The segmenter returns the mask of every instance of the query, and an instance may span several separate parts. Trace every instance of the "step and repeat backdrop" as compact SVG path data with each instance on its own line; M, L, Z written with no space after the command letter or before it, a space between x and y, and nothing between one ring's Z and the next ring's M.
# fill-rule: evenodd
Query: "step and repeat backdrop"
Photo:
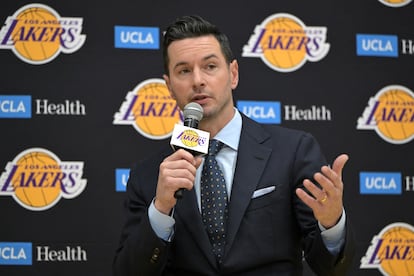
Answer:
M349 153L350 159L344 170L346 211L355 231L357 244L356 257L349 275L379 275L402 276L414 275L414 166L411 158L414 154L414 3L410 0L292 1L270 1L260 0L244 3L237 1L88 1L44 1L38 2L5 0L0 5L0 63L1 67L0 94L0 275L111 275L111 265L123 222L122 210L129 169L134 162L147 156L169 141L174 124L183 118L162 80L163 68L160 44L165 26L182 14L198 14L219 26L229 37L240 68L240 85L233 93L238 110L259 122L309 131L318 139L328 159L332 161L339 153ZM313 275L306 266L304 275Z

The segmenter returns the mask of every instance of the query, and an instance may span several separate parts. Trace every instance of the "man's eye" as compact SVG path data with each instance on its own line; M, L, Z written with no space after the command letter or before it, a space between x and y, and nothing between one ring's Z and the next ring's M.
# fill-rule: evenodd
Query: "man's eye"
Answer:
M179 74L186 74L190 72L190 70L188 69L181 69L180 71L179 69Z
M216 68L217 66L214 64L209 64L206 66L208 70L211 70Z

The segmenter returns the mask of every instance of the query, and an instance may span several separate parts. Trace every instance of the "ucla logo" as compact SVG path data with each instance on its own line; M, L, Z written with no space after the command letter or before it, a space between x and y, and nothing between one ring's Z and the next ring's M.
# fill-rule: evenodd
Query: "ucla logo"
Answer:
M159 49L159 29L155 27L145 27L123 26L115 26L115 48L148 49Z
M4 25L0 31L0 49L8 49L13 51L15 55L23 61L32 64L38 65L47 63L53 60L61 53L69 54L74 52L81 48L85 42L86 36L81 34L83 21L83 18L67 17L61 17L54 9L42 4L29 4L16 11L13 15L8 17Z
M268 17L259 25L255 29L249 40L248 44L244 46L242 56L247 57L252 57L261 58L264 63L275 71L284 72L291 72L300 68L308 61L315 62L324 58L328 53L330 46L326 41L327 31L327 27L308 27L299 19L293 15L282 13L278 13Z
M281 106L280 102L256 101L237 101L237 108L247 116L251 118L260 123L267 124L281 124Z
M402 180L401 173L395 172L360 172L360 194L402 194Z
M32 243L26 242L0 242L0 265L32 265Z
M407 5L413 0L380 0L378 1L385 5L391 7L397 8L398 7L402 7Z
M62 161L53 153L45 149L39 148L32 148L24 151L17 155L13 161L7 163L5 170L0 177L0 196L12 196L16 202L25 208L34 211L42 211L53 207L61 198L72 199L76 197L82 193L86 186L86 180L82 179L83 169L83 162L67 161Z
M414 227L405 223L394 223L387 226L377 235L373 237L371 244L361 262L360 268L365 269L378 269L383 275L392 276L410 276L414 274L414 260L413 256L414 240Z
M183 115L175 101L171 96L164 80L160 79L149 79L140 83L131 91L127 95L119 111L114 116L113 124L118 125L132 125L142 136L155 140L164 139L171 136L175 123L182 121Z
M398 37L395 35L387 35L365 34L356 34L357 48L357 56L372 56L391 57L395 58L399 56L398 49Z
M390 85L382 89L373 97L369 101L368 105L365 109L362 116L358 120L357 129L366 130L375 130L380 137L389 143L398 144L402 144L407 143L414 138L414 96L413 92L404 86L396 85Z
M115 188L117 192L124 192L126 191L128 179L129 179L130 169L124 168L117 168L115 171L115 182L116 180L115 186L116 186Z
M0 95L0 118L32 118L32 112L31 108L32 100L30 95Z

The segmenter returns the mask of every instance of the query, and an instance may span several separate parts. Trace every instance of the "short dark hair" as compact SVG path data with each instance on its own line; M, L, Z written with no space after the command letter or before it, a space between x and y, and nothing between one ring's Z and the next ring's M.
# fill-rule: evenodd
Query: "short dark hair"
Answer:
M219 30L218 27L212 24L201 17L197 15L187 15L178 18L172 23L168 26L163 36L163 48L164 70L167 75L169 75L169 71L168 67L169 61L168 52L168 48L171 43L175 41L184 39L212 35L216 38L220 45L223 54L227 62L230 63L232 62L234 58L233 53L231 49L229 41L226 35Z

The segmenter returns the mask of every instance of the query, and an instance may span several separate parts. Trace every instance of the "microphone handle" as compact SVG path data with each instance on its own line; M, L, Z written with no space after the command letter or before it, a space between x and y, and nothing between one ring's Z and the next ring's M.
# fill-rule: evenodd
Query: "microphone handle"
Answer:
M183 192L185 189L183 188L178 189L176 192L175 190L174 197L177 199L181 199L183 196Z
M198 127L199 121L195 119L191 118L185 118L183 124L184 126L196 129L198 129Z
M183 192L187 189L183 188L181 188L176 191L175 190L174 197L177 199L181 199L183 196ZM194 156L200 155L200 152L195 151L184 148L181 148L189 152ZM180 149L178 148L178 146L176 150Z
M184 121L184 126L185 126L197 129L199 121L192 118L186 118ZM179 199L183 197L183 193L185 189L184 188L180 188L174 193L174 197L178 199ZM184 149L189 152L194 156L201 154L195 151L187 149Z

